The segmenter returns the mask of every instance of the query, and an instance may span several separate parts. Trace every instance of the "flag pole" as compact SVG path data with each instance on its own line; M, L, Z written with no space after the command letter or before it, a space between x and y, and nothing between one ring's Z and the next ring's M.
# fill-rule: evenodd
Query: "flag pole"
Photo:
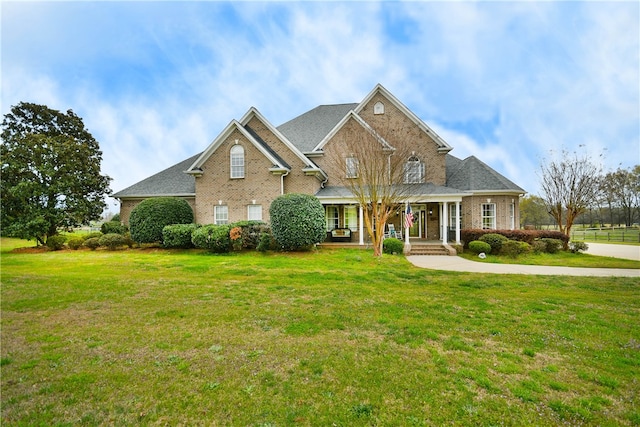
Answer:
M405 243L403 251L405 255L406 255L410 254L411 250L411 245L409 239L409 225L407 220L406 219L409 209L409 202L406 202L405 209L405 219L404 223L405 227Z

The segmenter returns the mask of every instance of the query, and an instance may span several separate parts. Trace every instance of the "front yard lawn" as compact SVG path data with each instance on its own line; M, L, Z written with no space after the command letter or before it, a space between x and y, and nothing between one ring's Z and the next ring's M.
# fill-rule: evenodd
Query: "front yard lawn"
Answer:
M399 255L374 259L369 251L342 249L324 249L309 253L211 255L196 251L147 250L8 253L3 245L1 277L1 422L3 426L31 425L343 425L639 425L640 417L640 283L634 278L497 275L438 272L414 267Z
M583 253L573 253L566 251L561 251L553 254L545 253L533 254L535 253L522 254L515 258L504 255L486 255L485 259L478 258L478 255L468 251L459 255L466 259L479 262L491 263L514 264L532 265L555 266L577 267L598 268L640 269L640 261L625 259L592 255Z

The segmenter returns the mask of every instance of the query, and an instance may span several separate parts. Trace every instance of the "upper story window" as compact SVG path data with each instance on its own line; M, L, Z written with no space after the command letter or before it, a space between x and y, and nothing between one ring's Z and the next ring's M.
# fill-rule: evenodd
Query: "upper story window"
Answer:
M420 161L419 157L411 156L405 164L404 169L404 183L407 184L424 183L425 167L424 162Z
M384 114L385 112L385 107L383 103L379 101L374 104L374 114L377 115Z
M245 174L245 157L244 148L240 145L234 145L230 151L230 178L244 178Z
M346 177L349 178L358 178L358 171L359 163L357 158L352 156L346 158Z

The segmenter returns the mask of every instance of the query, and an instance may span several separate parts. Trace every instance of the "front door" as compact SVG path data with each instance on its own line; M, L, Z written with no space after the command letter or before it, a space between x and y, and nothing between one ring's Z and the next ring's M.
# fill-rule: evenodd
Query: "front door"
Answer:
M411 206L413 213L414 217L414 221L412 226L409 230L409 236L416 238L422 238L423 234L424 227L425 209L425 205L413 205Z

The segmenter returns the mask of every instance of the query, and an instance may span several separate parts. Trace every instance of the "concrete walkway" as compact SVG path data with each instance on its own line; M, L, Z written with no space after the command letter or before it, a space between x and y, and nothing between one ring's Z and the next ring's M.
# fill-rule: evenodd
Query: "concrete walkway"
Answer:
M456 256L439 256L415 255L406 257L413 264L422 268L450 271L465 272L505 274L550 275L588 276L611 277L640 277L640 269L581 268L575 267L545 266L520 265L516 264L496 264L472 261ZM640 260L640 246L615 245L588 243L589 248L587 253L594 255L615 257Z

